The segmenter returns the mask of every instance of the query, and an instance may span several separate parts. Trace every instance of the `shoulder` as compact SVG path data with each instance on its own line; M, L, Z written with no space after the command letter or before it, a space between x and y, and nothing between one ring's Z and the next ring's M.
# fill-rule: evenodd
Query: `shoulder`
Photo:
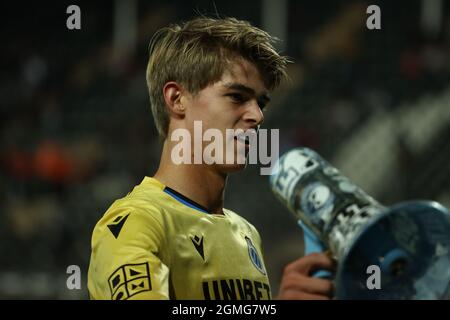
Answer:
M259 237L259 233L255 226L250 222L242 216L233 211L229 209L224 209L225 214L227 214L231 221L239 225L245 229L251 234L257 236L258 239Z
M104 240L113 240L116 242L121 243L130 239L138 239L144 243L149 241L158 242L158 238L163 238L165 229L164 202L164 194L160 188L156 185L145 183L145 178L142 183L134 188L128 195L115 201L106 211L97 223L94 229L93 236L93 242Z

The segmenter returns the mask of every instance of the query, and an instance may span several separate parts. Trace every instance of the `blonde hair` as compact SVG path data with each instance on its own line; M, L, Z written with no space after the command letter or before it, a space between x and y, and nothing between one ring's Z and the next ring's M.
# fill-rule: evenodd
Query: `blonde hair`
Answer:
M241 57L255 64L261 75L265 86L270 90L275 89L286 76L286 66L289 61L286 57L280 55L272 45L277 39L266 32L253 26L249 22L230 18L219 19L204 17L199 17L180 25L171 25L157 31L151 40L149 47L150 55L147 68L146 77L150 97L151 107L156 127L161 137L165 139L168 131L169 119L162 90L167 81L176 81L185 87L191 94L195 94L210 84L220 80L224 72L234 58Z

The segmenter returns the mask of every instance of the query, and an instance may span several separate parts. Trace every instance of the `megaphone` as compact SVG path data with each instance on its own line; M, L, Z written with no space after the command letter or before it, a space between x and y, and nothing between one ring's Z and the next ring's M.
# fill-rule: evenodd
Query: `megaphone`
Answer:
M289 151L279 159L270 178L271 190L293 214L304 231L305 243L305 253L327 250L338 263L334 277L336 299L444 299L449 297L450 271L450 213L446 208L434 201L411 201L399 203L388 207L382 205L354 184L313 150L306 148L297 148ZM372 279L372 273L378 277L378 283Z

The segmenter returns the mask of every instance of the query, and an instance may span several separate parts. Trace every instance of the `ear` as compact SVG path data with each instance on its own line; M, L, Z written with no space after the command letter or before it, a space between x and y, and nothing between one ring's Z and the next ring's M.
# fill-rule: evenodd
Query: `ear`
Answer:
M169 113L175 114L182 117L185 113L185 106L183 106L181 102L181 98L183 90L183 87L178 83L173 81L169 81L164 85L163 89L163 93L166 105L168 109Z

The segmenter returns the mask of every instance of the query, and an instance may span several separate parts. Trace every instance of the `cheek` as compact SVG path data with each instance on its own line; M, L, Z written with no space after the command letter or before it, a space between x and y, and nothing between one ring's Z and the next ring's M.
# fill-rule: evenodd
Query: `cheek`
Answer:
M214 107L214 100L206 95L201 95L194 99L191 103L191 108L192 114L197 115L204 115L209 113L214 110L213 105Z
M205 97L195 101L191 108L191 112L192 118L198 120L202 120L206 122L213 122L219 121L224 118L225 115L231 111L227 109L225 104L219 99L209 98Z
M203 130L214 128L223 131L226 129L234 129L237 127L242 115L242 111L239 107L228 101L225 97L220 97L203 95L192 101L191 109L186 116L187 121L191 122L196 121L202 121Z

